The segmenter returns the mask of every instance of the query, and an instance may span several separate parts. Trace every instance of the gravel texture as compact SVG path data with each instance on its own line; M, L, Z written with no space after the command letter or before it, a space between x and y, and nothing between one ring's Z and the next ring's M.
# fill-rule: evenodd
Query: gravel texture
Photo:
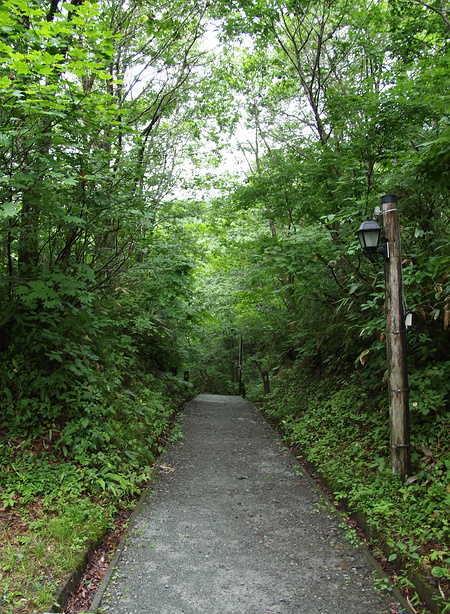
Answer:
M183 430L184 440L171 446L159 467L159 474L129 533L128 539L102 598L99 611L108 614L370 614L401 614L410 611L394 597L381 595L374 581L374 569L366 552L355 548L345 539L339 518L324 500L323 496L267 423L251 404L238 397L202 394L186 407Z

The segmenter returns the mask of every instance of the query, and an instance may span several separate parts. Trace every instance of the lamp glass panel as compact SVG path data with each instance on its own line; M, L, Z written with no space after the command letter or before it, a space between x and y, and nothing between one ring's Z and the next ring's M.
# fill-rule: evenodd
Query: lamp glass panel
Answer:
M379 240L380 231L379 229L375 229L373 230L368 230L364 231L364 236L365 244L366 248L375 248L378 246Z

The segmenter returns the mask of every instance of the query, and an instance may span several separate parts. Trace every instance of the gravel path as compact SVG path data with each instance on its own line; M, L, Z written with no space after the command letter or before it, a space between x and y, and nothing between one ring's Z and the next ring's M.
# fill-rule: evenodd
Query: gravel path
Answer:
M394 597L380 595L374 582L373 567L365 551L356 549L343 539L344 532L336 515L325 503L323 497L254 406L238 397L200 394L186 409L184 421L184 440L170 447L160 466L151 494L137 515L122 553L101 600L99 611L108 614L393 614L410 612Z

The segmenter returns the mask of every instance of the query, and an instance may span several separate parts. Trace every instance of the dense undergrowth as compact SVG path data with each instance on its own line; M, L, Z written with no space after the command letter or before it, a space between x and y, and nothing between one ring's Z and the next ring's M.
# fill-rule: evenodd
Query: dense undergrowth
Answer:
M35 302L30 294L21 302L17 302L9 320L3 326L5 344L1 355L0 400L0 611L6 614L47 611L52 607L58 587L67 576L81 565L88 545L99 542L120 510L133 504L150 477L154 462L166 443L176 411L193 392L193 386L175 374L183 359L182 344L176 352L171 345L179 327L171 324L170 313L159 304L159 316L155 316L155 306L146 295L129 297L125 278L115 292L99 301L86 291L89 305L82 304L78 295L69 303L58 296L54 304ZM140 290L147 290L144 281Z
M389 435L389 410L384 392L368 394L363 373L357 371L347 374L298 364L281 370L273 380L271 396L267 397L264 404L267 417L282 429L287 443L299 450L300 456L314 466L330 486L336 501L342 501L349 511L362 513L367 519L369 526L377 530L382 537L379 545L388 545L390 552L389 561L401 563L400 585L408 585L411 570L416 569L436 588L436 596L448 600L450 584L450 435L448 427L450 416L449 408L427 414L426 419L418 412L412 412L411 431L413 475L404 483L392 474L390 466ZM447 612L450 608L448 602L440 611Z
M1 612L12 614L18 612L41 612L51 609L60 583L82 564L84 555L90 545L99 543L120 509L132 505L151 476L152 465L166 443L174 416L182 401L192 393L190 386L173 376L161 374L159 379L152 375L143 376L125 389L117 389L92 411L91 438L86 431L88 425L79 421L68 421L64 427L38 428L35 433L20 431L6 438L3 430L0 442L0 479L2 486L0 508L0 580Z

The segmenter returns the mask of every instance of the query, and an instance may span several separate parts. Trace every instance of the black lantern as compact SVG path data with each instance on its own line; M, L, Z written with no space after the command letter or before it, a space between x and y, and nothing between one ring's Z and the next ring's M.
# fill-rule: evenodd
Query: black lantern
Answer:
M364 249L370 259L373 260L374 255L378 253L383 255L386 260L388 257L388 247L386 243L379 247L381 232L381 228L376 221L368 219L362 223L357 232L358 237L362 248Z

